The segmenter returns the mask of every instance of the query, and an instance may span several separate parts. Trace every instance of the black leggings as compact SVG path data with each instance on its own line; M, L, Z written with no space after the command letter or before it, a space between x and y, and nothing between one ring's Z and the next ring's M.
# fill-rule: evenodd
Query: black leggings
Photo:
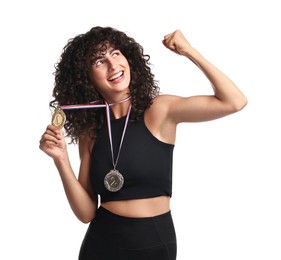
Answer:
M120 216L112 213L102 207L99 207L95 218L90 224L80 249L79 260L175 260L177 247L176 240L176 236L172 218L171 211L158 216L141 218L132 218Z

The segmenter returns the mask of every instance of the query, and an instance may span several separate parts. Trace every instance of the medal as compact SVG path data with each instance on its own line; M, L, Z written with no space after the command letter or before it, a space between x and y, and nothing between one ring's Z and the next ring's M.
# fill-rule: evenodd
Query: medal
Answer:
M110 144L112 161L113 169L108 172L105 176L104 181L104 185L107 190L111 192L116 192L120 190L123 186L124 182L124 177L116 168L118 162L123 141L128 123L130 113L131 109L131 104L129 106L124 127L121 139L117 156L116 160L114 160L114 156L112 138L111 130L110 113L110 106L122 103L130 99L132 97L130 96L118 102L108 104L105 100L105 104L96 104L100 101L94 101L87 104L69 105L63 105L55 109L52 119L52 124L57 127L62 128L66 120L66 117L63 110L84 109L91 108L101 108L106 107L106 114L108 130L108 133Z
M104 179L104 184L107 190L114 192L119 191L122 187L124 183L124 179L122 175L118 170L112 170L108 173L107 173Z
M111 153L112 159L113 169L108 173L106 175L104 179L104 183L105 187L108 191L115 192L120 190L123 186L124 182L124 178L123 176L116 168L119 158L121 149L123 142L128 122L131 109L131 105L130 105L128 110L124 127L121 139L117 156L116 160L114 160L113 144L112 139L112 135L110 117L110 108L108 103L106 101L106 113L108 129L108 133L110 142Z
M52 116L52 122L51 120L52 125L53 125L61 129L64 125L66 120L66 116L62 109L61 109L58 107L57 107L54 112Z

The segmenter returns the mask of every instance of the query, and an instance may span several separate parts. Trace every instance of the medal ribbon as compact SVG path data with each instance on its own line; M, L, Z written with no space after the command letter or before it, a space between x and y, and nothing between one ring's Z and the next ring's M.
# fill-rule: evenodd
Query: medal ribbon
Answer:
M129 107L126 118L125 124L124 126L122 135L119 147L117 157L115 162L114 159L114 153L113 149L112 134L111 126L110 115L110 103L109 105L106 101L106 112L107 118L108 132L110 143L111 153L112 159L113 169L116 170L116 165L117 165L120 154L121 149L123 142L126 130L128 123L130 113L131 109L131 104Z
M83 109L88 108L100 108L108 106L105 104L95 104L102 101L100 100L97 101L93 101L87 104L68 105L63 105L59 107L63 110ZM110 106L111 106L122 103L130 99L132 97L130 96L117 102L108 104Z
M108 134L110 142L111 154L112 158L112 162L114 169L115 170L116 170L116 166L118 162L122 145L127 127L130 113L131 111L131 105L129 106L123 131L119 147L117 157L115 162L114 157L114 155L112 138L112 134L110 116L110 107L114 105L122 103L130 99L132 97L130 96L120 101L114 103L110 103L110 104L105 101L104 100L105 104L95 104L102 101L94 101L87 104L69 105L63 105L59 107L63 110L83 109L90 108L100 108L105 107L106 109L106 113L108 129Z

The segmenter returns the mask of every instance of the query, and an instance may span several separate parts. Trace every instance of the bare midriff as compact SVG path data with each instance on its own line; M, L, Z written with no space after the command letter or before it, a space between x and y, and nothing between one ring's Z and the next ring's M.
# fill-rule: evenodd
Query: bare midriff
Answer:
M117 201L112 201L101 203L101 206L109 211L113 213L121 216L137 218L146 217L151 217L159 215L166 213L170 210L170 197L166 196L159 196L161 197L157 197L142 199L137 199Z

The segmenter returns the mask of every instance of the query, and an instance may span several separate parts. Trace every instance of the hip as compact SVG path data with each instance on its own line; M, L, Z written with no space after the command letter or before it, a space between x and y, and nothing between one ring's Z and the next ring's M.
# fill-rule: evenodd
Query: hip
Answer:
M81 248L80 255L85 255L96 256L96 259L115 259L123 259L121 260L132 259L136 260L140 259L166 260L172 260L176 259L176 235L172 217L171 211L152 217L133 218L120 216L109 211L102 207L97 210L96 216L90 224ZM89 258L78 258L83 260Z

